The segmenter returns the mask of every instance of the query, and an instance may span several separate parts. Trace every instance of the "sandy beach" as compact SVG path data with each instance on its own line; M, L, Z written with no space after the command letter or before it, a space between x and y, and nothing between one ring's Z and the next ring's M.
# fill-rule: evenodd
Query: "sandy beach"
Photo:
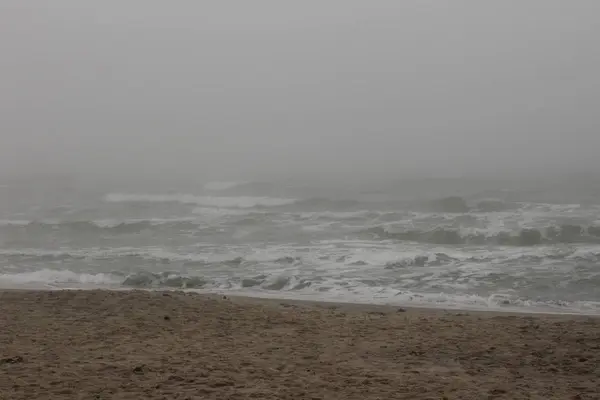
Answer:
M0 399L376 399L600 399L600 318L548 315L521 315L315 303L209 296L178 292L52 291L0 291Z

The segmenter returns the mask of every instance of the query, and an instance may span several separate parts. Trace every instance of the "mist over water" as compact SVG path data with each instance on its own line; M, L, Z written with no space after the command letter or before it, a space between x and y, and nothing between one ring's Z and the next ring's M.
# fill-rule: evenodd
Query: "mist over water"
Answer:
M377 1L309 1L293 4L271 1L212 3L107 0L85 8L76 0L59 0L47 5L5 0L0 5L0 285L6 287L179 288L284 297L438 306L598 313L599 281L600 127L599 2L546 0L489 2Z

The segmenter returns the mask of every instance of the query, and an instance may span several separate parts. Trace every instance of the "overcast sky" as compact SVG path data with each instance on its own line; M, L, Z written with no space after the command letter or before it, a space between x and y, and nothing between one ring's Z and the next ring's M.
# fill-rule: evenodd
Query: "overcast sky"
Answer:
M451 175L575 168L600 169L600 0L498 0L494 1L394 0L215 1L113 0L94 1L68 0L39 1L1 0L0 5L0 169L5 173L49 171L140 176L198 175L204 179L240 179L277 176L396 176L415 173Z

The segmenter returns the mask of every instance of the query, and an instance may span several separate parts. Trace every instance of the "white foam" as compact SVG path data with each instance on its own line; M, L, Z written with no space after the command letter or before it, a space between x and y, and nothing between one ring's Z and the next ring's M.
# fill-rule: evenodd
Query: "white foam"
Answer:
M600 302L585 301L549 303L517 298L512 292L494 293L486 297L471 294L429 293L395 288L388 286L368 286L358 281L330 278L304 286L296 287L300 282L311 281L310 277L303 277L283 270L275 274L271 274L263 283L251 288L243 288L226 277L216 278L205 289L186 289L190 291L207 293L224 293L266 298L276 298L370 304L454 309L506 311L517 312L562 313L600 315ZM8 288L91 289L95 288L122 289L123 277L102 273L78 273L68 270L43 269L36 271L0 274L0 288ZM280 288L270 290L271 285L281 282ZM462 284L457 284L458 288L463 288Z
M251 208L260 206L265 207L281 206L296 203L295 199L276 198L266 197L253 197L249 196L229 197L200 196L188 194L134 194L112 193L105 196L105 201L116 203L138 202L161 203L169 203L194 204L199 206L212 207L235 208Z
M63 270L41 269L43 270L10 274L0 274L0 286L7 287L12 287L26 285L34 285L49 286L69 284L74 285L111 286L118 285L122 282L123 278L114 276L110 274L100 273L95 274L85 273L76 273L69 270Z
M462 310L497 311L534 313L567 314L600 315L600 302L586 301L567 302L554 304L514 298L511 294L503 293L496 293L486 297L482 296L466 294L430 293L416 292L385 287L369 287L364 285L354 284L333 287L329 290L318 290L319 287L324 287L328 285L309 286L296 290L290 290L298 280L293 278L280 290L265 290L260 287L246 288L241 288L230 285L212 287L204 289L192 289L187 291L206 293L216 293L248 296L252 297L318 301L345 303L436 308Z
M589 246L583 246L576 248L568 258L572 259L580 258L598 260L600 257L600 245L591 245Z

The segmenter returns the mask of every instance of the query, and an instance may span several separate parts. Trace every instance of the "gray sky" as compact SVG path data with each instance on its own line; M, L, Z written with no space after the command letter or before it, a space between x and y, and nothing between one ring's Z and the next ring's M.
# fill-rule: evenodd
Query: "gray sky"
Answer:
M600 169L600 45L600 1L594 0L399 1L395 0L217 1L108 0L92 2L77 0L32 1L3 0L0 4L0 167L3 173L65 171L80 173L171 176L196 174L203 179L240 179L277 176L363 177L420 173L452 175L576 168Z

